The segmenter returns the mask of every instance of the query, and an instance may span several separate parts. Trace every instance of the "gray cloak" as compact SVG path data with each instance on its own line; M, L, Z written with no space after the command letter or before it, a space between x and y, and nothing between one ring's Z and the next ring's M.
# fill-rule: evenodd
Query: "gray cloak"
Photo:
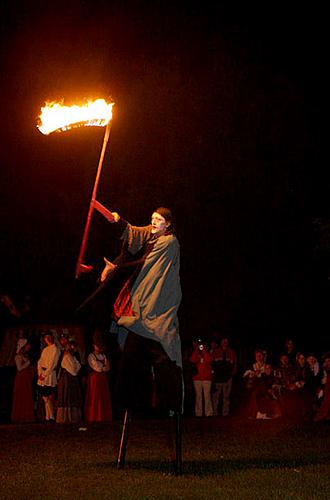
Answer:
M181 346L177 313L181 300L181 289L179 272L180 268L180 245L174 234L165 234L157 238L151 251L147 256L131 288L131 303L133 314L120 316L116 324L144 337L160 342L170 359L182 368ZM137 253L149 239L151 234L151 226L137 227L128 224L122 236L129 252L133 255Z

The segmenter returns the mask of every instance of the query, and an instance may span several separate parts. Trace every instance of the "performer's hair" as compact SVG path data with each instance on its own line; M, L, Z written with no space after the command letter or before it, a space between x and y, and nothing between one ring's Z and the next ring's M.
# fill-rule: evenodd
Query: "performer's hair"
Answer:
M164 207L160 207L156 209L156 212L160 214L166 221L166 222L170 222L172 225L173 220L173 216L171 210L168 208Z
M173 234L176 232L175 229L172 211L168 208L164 207L158 207L155 212L159 213L166 221L167 222L170 224L166 231L166 234Z

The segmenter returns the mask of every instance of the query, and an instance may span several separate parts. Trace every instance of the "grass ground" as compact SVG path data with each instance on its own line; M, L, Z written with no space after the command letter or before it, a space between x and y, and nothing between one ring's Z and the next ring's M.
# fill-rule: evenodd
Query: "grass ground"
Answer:
M178 477L173 474L173 424L169 419L149 420L137 419L132 421L124 471L118 471L115 464L120 432L120 423L89 425L86 431L81 431L77 425L61 426L55 424L11 425L0 425L0 499L7 499L180 499L308 499L322 500L330 498L329 478L330 474L330 426L326 424L293 424L279 419L274 421L248 420L237 417L223 419L219 417L204 419L188 418L184 420L183 441L183 475Z

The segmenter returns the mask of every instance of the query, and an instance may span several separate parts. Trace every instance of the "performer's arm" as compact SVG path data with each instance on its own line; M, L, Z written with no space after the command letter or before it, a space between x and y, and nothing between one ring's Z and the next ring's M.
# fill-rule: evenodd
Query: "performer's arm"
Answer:
M145 226L134 226L129 223L124 219L117 213L113 211L114 221L116 224L116 228L124 244L129 252L134 255L141 250L144 244L150 236L151 229L151 225Z
M139 227L130 225L125 219L121 218L117 212L112 212L114 220L110 222L116 223L116 228L120 237L123 241L123 249L120 255L112 263L104 257L105 265L100 277L100 281L103 282L117 269L133 268L144 263L146 255L141 258L133 260L127 260L127 255L129 254L134 255L139 252L150 235L150 230L151 226Z
M101 274L100 281L103 282L109 275L110 274L114 272L118 269L124 269L133 268L144 263L146 259L147 255L144 255L142 258L131 261L121 262L116 259L113 264L104 257L104 262L105 260L106 265Z
M100 279L101 282L104 282L106 278L107 278L109 274L114 272L117 267L117 265L111 262L105 257L104 258L105 266L101 274Z
M106 257L104 257L105 267L102 272L100 278L101 283L103 281L117 270L135 268L138 266L143 265L148 255L152 250L152 245L150 248L142 257L132 260L127 260L127 256L130 253L123 249L121 253L113 262L109 261Z

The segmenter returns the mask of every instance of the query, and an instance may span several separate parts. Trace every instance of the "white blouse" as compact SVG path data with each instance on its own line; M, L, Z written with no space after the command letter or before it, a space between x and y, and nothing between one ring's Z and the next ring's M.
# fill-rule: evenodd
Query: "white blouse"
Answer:
M106 357L105 354L101 353L97 353L93 352L95 353L90 353L88 357L88 363L89 365L94 371L99 372L106 372L110 370L110 366L109 362Z
M74 376L78 376L77 375L81 367L81 365L79 361L78 361L76 357L69 353L65 355L64 355L60 366Z

